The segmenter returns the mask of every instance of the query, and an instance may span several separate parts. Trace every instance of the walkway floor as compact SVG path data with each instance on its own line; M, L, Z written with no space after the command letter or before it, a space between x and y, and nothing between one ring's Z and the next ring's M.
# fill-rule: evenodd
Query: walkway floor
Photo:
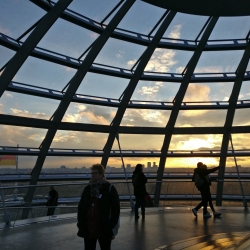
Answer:
M140 219L135 222L133 213L127 209L122 210L120 219L121 225L119 232L116 238L112 243L112 250L142 250L169 249L173 250L188 249L196 250L212 244L217 245L216 249L223 249L218 247L228 245L224 242L231 242L244 238L250 231L250 211L246 211L242 208L222 207L218 209L223 215L219 218L215 218L203 219L201 210L198 217L194 217L189 207L183 207L148 208L146 211L146 216L145 220ZM84 249L83 243L83 239L76 236L77 231L76 224L76 214L64 215L53 217L48 222L48 217L34 219L32 224L26 225L32 221L17 221L14 228L0 230L0 249L5 250L9 249L14 250L18 249L27 250L35 249L38 250L52 250ZM98 245L97 250L100 250Z

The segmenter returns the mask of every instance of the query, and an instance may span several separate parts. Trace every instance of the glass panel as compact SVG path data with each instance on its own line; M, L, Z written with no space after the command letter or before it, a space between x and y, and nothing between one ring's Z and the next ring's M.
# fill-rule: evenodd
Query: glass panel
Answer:
M163 37L165 37L179 39L195 40L206 21L207 21L208 17L195 15L191 15L182 13L177 13L175 17L168 28Z
M105 107L101 106L84 104L71 103L67 111L64 116L63 121L66 122L76 122L96 124L109 125L113 119L116 112L116 108Z
M0 100L0 105L1 105L0 109L1 113L6 114L19 116L26 117L43 119L48 120L52 116L54 112L57 108L59 104L59 101L50 99L15 93L16 92L5 91L1 99Z
M217 23L210 36L209 40L224 39L246 38L247 35L249 31L249 29L248 25L245 25L250 22L250 17L246 16L242 16L244 17L220 17Z
M15 147L19 144L19 147L31 147L38 148L44 138L47 131L46 129L30 128L16 126L4 125L0 125L0 131L1 135L0 140L0 145L4 146Z
M5 34L14 38L17 38L39 20L45 13L42 9L38 7L34 4L29 1L23 0L18 1L14 0L9 0L7 1L0 1L0 32Z
M123 19L118 26L120 28L147 35L153 28L164 13L166 10L154 6L150 4L148 4L142 1L135 1L135 2L131 8Z
M243 81L242 84L238 99L239 100L246 100L248 99L249 101L250 97L250 82L248 81Z
M178 172L186 172L190 173L192 179L193 169L197 167L197 163L200 162L202 162L207 165L208 168L217 167L219 164L219 158L213 157L209 158L201 157L193 158L195 157L188 157L182 158L172 157L168 157L165 165L165 169L164 171L165 173L170 172L170 170ZM181 171L179 170L181 167ZM186 171L185 169L186 167Z
M216 153L220 149L222 141L222 135L215 135L211 134L207 135L174 135L176 134L172 135L171 142L169 148L170 152L172 150L184 150L189 152L193 150L195 151L204 150L209 153L214 150ZM193 159L196 161L200 161L195 158ZM189 159L192 160L192 159L193 158Z
M45 35L42 39L37 46L55 52L75 58L80 57L85 50L98 38L99 34L92 32L81 27L64 20L58 19L55 23Z
M144 46L132 44L133 43L126 42L111 38L109 38L109 39L106 43L101 51L95 60L95 63L98 63L115 67L120 67L126 69L131 69L142 54L144 52L145 48Z
M233 126L245 126L250 125L249 110L249 108L245 108L247 109L236 109L235 111L233 123Z
M125 167L128 174L128 177L131 177L131 175L134 170L136 165L140 163L141 164L143 165L143 169L144 173L152 173L156 174L158 167L159 158L149 157L151 158L145 157L146 158L139 157L133 158L135 157L129 157L123 156L124 160ZM117 172L120 173L124 173L124 171L122 166L122 162L120 157L110 157L108 161L106 172L107 173L113 173Z
M14 56L15 52L6 48L2 47L0 47L0 55L1 53L0 62L0 68L1 68ZM1 74L1 73L4 71L0 72L0 76Z
M83 132L73 131L68 130L66 131L58 130L55 136L51 145L51 148L68 149L70 150L66 150L64 151L68 153L72 153L74 152L70 149L79 149L79 151L75 151L80 154L83 153L86 151L81 151L81 149L90 149L85 152L88 153L88 152L92 154L92 150L102 150L107 140L108 134L104 133ZM93 156L98 157L94 155L93 153Z
M187 126L196 127L219 127L224 125L226 117L227 111L225 110L180 110L176 123L177 128L178 127L189 127Z
M78 13L85 16L95 20L96 21L101 22L109 13L119 2L119 0L111 0L113 1L107 0L101 0L103 1L95 0L90 0L92 1L84 0L75 0L69 5L68 9L69 9Z
M146 67L145 71L157 72L161 72L166 73L166 72L177 73L182 73L183 69L185 68L193 53L188 51L182 51L165 49L161 49L157 48L154 52Z
M147 152L152 151L159 151L161 148L164 137L164 135L159 135L133 134L119 134L119 138L120 144L122 150L146 150ZM117 142L113 144L112 150L119 150L119 148ZM144 164L146 163L141 163Z
M205 102L209 102L212 101L215 103L209 103L212 104L217 105L216 101L220 102L223 101L226 103L220 103L220 105L228 105L228 101L233 87L233 82L220 82L218 83L190 83L188 86L183 102L204 102L201 104L205 104Z
M152 101L165 102L172 102L176 94L179 89L180 85L179 83L164 82L158 81L160 82L150 81L139 81L137 86L132 96L131 100ZM171 105L170 103L168 104Z
M160 110L144 109L127 109L123 117L121 124L123 126L133 126L156 127L160 127L165 126L168 121L171 111L168 110L164 111Z
M96 163L101 162L101 158L99 157L71 157L57 156L59 157L53 156L47 156L43 166L42 172L45 173L85 173L89 174L91 172L90 169L91 166Z
M91 73L87 73L80 86L77 91L78 94L90 95L94 96L110 98L119 99L125 88L126 88L129 81L128 79L119 78L115 77L97 74Z
M19 82L36 86L47 88L58 90L62 90L70 80L73 76L77 70L71 68L52 63L50 62L29 57L22 66L15 76L13 80Z
M239 64L243 54L243 51L214 51L215 52L211 51L207 52L203 52L199 60L195 70L194 73L212 73L231 72L235 72Z
M242 134L231 134L232 138L232 141L234 150L244 153L242 152L248 152L250 151L249 144L250 134L246 133ZM248 166L248 160L247 158L248 157L237 157L237 161L238 159L241 160L243 163L245 161L244 166ZM230 150L232 149L231 144L231 142L229 142L229 144L228 149ZM235 167L235 162L233 162L233 163ZM233 158L230 160L234 160ZM241 163L240 165L242 165Z

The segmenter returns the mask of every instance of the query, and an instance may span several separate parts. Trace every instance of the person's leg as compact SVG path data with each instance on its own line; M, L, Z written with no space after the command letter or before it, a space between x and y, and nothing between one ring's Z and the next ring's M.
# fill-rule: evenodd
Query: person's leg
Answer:
M85 248L83 249L88 250L95 250L96 249L96 245L97 239L92 239L84 238L84 240Z
M139 203L139 199L140 198L136 197L136 201L134 209L135 209L135 218L139 218L138 211Z
M203 202L201 201L195 208L196 212L197 211L203 206Z
M98 239L98 241L100 245L100 249L103 250L110 250L111 248L111 240L102 240Z
M214 206L213 206L211 194L210 189L208 191L207 197L208 195L208 199L209 205L212 211L215 212Z
M208 199L207 195L206 188L202 188L204 189L201 189L202 202L203 210L203 214L207 214L207 207Z
M145 218L145 208L146 202L145 197L141 197L141 209L142 217Z

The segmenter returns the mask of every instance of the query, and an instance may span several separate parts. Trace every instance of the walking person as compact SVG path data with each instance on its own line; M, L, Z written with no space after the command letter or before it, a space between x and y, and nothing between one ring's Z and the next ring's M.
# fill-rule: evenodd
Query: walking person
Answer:
M120 213L120 206L119 197L116 188L107 181L105 177L105 171L104 167L100 164L94 164L91 168L91 173L92 177L89 182L89 184L84 188L78 207L77 222L78 231L77 236L84 238L85 250L96 250L96 243L98 240L101 250L111 250L111 242L114 237L113 229L115 228L118 222Z
M47 201L46 206L48 207L47 216L49 216L54 215L55 207L57 206L58 202L58 193L54 188L54 186L51 186L50 189L49 194L47 198Z
M138 209L141 207L141 212L143 220L145 217L145 202L146 204L145 198L146 192L146 188L145 184L147 183L147 179L144 174L143 171L143 165L141 164L137 164L133 173L132 177L132 181L134 188L134 195L136 199L135 208L135 219L139 219Z
M209 205L212 211L214 216L219 216L222 214L220 213L215 211L212 201L212 199L210 189L211 181L209 177L209 174L214 172L218 170L220 167L216 167L211 169L207 169L207 166L201 162L197 162L197 167L198 168L194 169L194 173L192 181L194 181L196 186L200 192L201 194L202 200L196 207L192 209L193 214L197 217L197 213L199 209L203 206L203 218L207 218L211 217L210 213L207 210L207 203L209 203Z

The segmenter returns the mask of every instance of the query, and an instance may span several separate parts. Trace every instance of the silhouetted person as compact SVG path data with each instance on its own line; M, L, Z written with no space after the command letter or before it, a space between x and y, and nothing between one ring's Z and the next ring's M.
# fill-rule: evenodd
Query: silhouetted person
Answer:
M212 201L210 190L211 181L209 177L209 174L214 172L218 170L220 167L216 167L211 169L207 169L207 166L201 162L197 162L197 167L198 168L194 169L193 182L198 177L201 184L197 185L196 183L196 185L201 194L202 200L196 207L192 209L193 214L196 216L199 209L203 206L203 217L206 218L211 217L210 213L207 210L207 203L209 203L209 205L212 211L214 216L219 216L222 214L220 213L215 211ZM197 177L194 175L198 175Z
M147 183L147 179L144 174L143 172L143 168L142 164L137 164L132 177L132 181L134 188L134 195L136 199L135 208L135 219L138 219L139 217L138 210L140 206L141 208L142 219L143 218L145 218L145 202L146 204L145 198L146 192L146 188L145 184Z
M50 188L49 195L47 199L48 199L46 205L47 206L48 206L47 216L49 216L54 215L55 207L49 207L52 206L57 206L58 202L58 193L54 188L54 186L51 186Z

